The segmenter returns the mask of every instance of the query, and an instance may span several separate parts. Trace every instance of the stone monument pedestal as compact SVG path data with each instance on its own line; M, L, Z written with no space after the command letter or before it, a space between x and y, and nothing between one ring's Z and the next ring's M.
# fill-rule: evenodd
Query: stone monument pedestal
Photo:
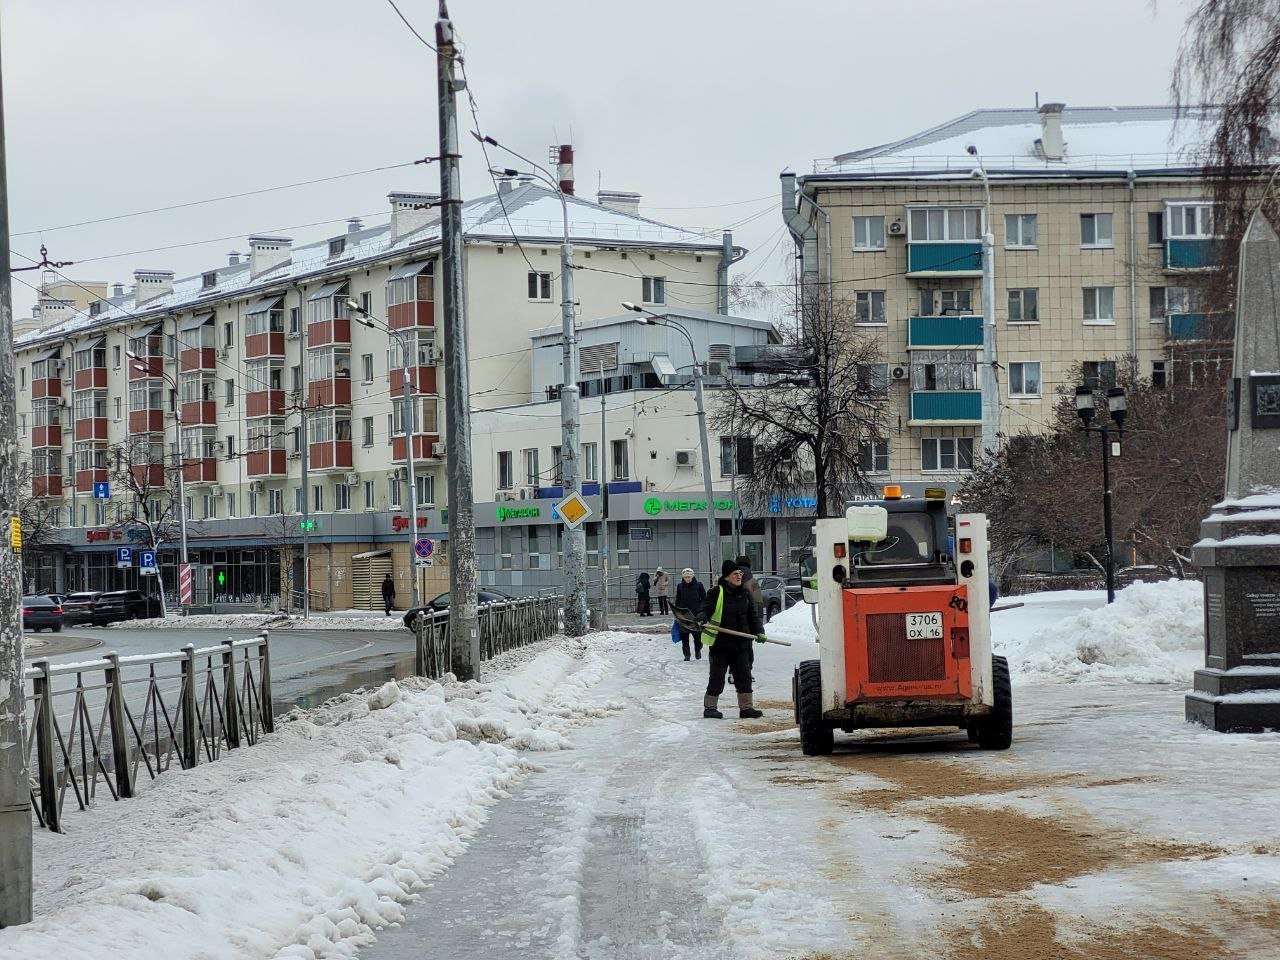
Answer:
M1280 495L1255 495L1215 505L1213 514L1201 523L1202 540L1193 547L1193 560L1204 571L1206 666L1196 671L1193 691L1186 696L1186 718L1221 732L1244 732L1280 727Z

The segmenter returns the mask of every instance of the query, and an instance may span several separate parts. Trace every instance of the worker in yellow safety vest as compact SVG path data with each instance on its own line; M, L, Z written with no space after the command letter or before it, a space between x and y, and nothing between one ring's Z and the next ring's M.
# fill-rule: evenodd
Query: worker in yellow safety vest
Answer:
M723 714L717 709L718 699L725 686L726 672L731 671L737 695L740 718L761 718L762 712L754 708L753 701L751 668L752 640L721 632L721 628L751 635L759 642L764 643L762 616L743 584L743 570L734 560L727 560L723 563L721 578L708 594L698 618L702 624L702 643L709 648L710 677L704 698L704 719L723 719Z

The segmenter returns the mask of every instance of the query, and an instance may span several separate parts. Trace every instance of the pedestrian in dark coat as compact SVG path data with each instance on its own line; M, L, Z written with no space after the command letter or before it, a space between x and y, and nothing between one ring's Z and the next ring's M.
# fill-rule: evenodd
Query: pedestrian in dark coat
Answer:
M653 582L654 593L658 598L660 614L664 616L669 615L669 596L670 578L660 565L656 570Z
M384 606L384 615L389 616L393 608L396 595L395 587L393 579L389 572L385 578L381 586L382 595Z
M763 713L753 707L751 664L752 640L719 632L720 627L748 634L758 642L763 642L763 624L759 613L743 585L743 571L734 560L725 560L720 581L706 596L699 619L703 624L703 644L709 647L710 677L704 700L704 718L722 719L723 715L717 708L718 699L724 688L726 672L732 672L741 718L759 718Z
M695 576L692 568L685 568L681 574L681 581L677 584L674 601L675 607L689 611L694 618L699 616L706 598L706 589ZM688 630L677 622L685 661L689 661L691 653L691 639L694 656L700 661L702 651L701 636L699 632Z
M648 572L642 572L637 578L635 587L637 598L637 604L636 613L641 616L651 616L650 585L650 580Z

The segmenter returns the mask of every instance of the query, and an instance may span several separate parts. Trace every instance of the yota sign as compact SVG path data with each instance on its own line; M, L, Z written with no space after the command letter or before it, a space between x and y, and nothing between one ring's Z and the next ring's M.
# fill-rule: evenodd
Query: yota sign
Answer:
M692 513L705 512L707 508L707 500L671 500L654 497L650 497L645 500L643 507L645 513L651 516L656 516L666 513ZM720 499L714 501L714 509L718 511L731 511L738 505L731 499Z
M535 506L518 508L500 507L496 507L496 518L499 523L509 519L526 518L536 518L541 516L541 508Z

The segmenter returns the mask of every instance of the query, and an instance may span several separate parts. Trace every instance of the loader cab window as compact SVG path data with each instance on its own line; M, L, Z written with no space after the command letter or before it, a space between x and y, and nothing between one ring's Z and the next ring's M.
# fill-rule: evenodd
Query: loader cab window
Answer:
M859 566L873 566L932 563L940 548L935 542L935 527L933 518L923 511L918 513L890 513L888 520L887 534L885 539L856 551L854 563Z

